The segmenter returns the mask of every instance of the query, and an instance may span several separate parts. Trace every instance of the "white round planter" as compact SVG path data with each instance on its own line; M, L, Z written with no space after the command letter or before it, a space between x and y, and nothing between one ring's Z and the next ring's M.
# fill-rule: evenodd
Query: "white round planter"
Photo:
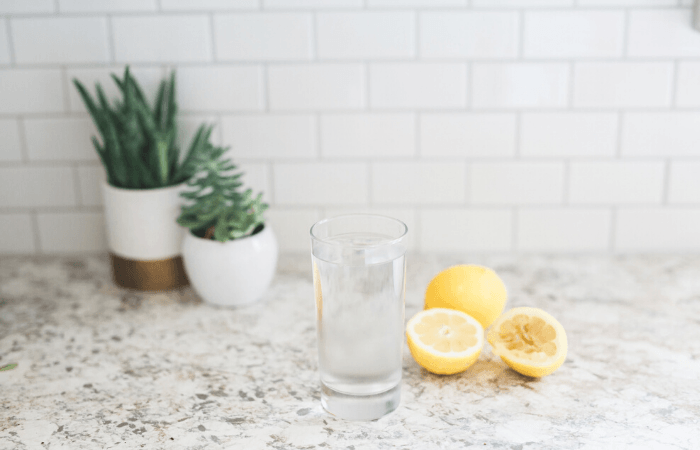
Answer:
M119 188L103 183L103 192L108 242L110 250L118 256L133 260L146 261L167 259L180 255L184 228L178 225L176 220L180 213L181 200L179 195L184 190L185 184L164 188L141 190Z
M270 226L266 224L262 231L252 236L224 242L199 238L186 232L182 246L182 251L185 269L192 286L203 299L210 303L223 306L239 306L249 304L259 300L271 283L276 268L278 249L276 238Z

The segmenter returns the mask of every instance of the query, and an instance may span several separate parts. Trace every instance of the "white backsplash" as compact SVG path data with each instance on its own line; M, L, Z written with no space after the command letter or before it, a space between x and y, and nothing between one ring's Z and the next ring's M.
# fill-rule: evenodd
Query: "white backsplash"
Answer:
M692 30L690 0L16 0L0 0L0 253L53 253L103 251L105 246L99 183L103 175L88 136L96 132L70 80L76 77L88 85L100 81L111 96L117 92L108 76L128 63L150 96L169 68L177 68L182 140L187 140L202 121L217 124L214 141L231 147L231 155L246 173L245 180L272 204L268 216L283 250L307 251L309 225L325 216L354 211L380 212L406 221L414 251L563 252L700 251L700 32Z

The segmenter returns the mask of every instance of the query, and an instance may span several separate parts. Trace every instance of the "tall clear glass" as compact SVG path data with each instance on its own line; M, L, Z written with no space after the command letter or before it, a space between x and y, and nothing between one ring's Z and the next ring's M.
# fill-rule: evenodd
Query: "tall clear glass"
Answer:
M312 261L317 317L318 359L321 382L321 401L324 408L333 415L350 420L370 420L378 418L396 409L400 402L404 335L406 224L396 219L377 215L351 214L322 220L311 227Z

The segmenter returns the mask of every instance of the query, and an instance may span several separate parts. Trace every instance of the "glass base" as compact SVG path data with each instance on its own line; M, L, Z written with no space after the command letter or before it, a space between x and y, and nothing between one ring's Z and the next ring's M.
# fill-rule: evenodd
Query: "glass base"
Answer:
M339 418L350 420L372 420L380 418L396 409L400 405L401 389L401 382L387 391L377 394L364 396L360 395L349 395L334 391L321 382L321 402L324 409L331 414Z

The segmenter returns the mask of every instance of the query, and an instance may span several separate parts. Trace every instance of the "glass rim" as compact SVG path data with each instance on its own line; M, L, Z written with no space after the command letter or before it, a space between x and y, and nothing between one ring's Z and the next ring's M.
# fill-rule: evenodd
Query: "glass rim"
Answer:
M365 213L351 213L329 217L318 221L311 226L309 233L312 239L323 243L327 245L331 245L341 247L350 247L373 248L396 244L405 238L408 232L408 227L403 221L389 216L379 214ZM361 217L387 219L396 223L402 227L402 231L398 237L376 244L364 245L349 245L344 243L340 243L319 237L314 234L314 229L318 226L322 225L334 220L352 217Z

